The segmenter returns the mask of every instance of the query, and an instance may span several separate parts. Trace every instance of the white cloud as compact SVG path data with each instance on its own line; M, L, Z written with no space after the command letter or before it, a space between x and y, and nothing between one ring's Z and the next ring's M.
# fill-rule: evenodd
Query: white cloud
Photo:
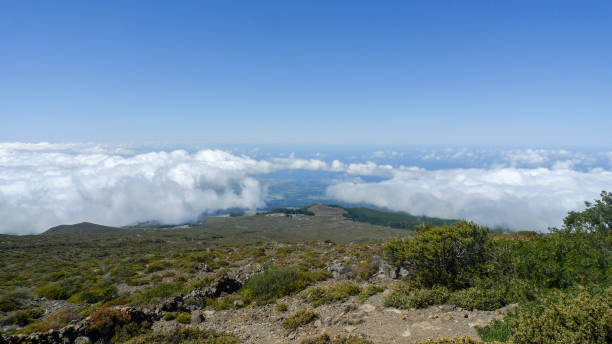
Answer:
M586 172L574 171L566 168L552 169L543 168L531 169L506 168L494 169L454 169L430 171L418 168L398 168L393 171L393 177L380 182L344 182L330 186L327 191L328 196L344 202L362 202L399 211L404 211L414 214L450 218L464 218L491 226L505 226L515 229L531 229L544 230L550 226L559 226L567 211L581 208L584 201L596 198L601 190L609 189L612 185L612 172L601 169L596 169Z
M237 156L219 150L203 150L193 154L180 150L169 152L157 152L125 156L111 154L103 148L44 144L2 144L0 148L0 216L3 220L0 224L0 232L28 233L41 231L53 225L83 221L91 221L111 225L123 225L140 221L155 219L168 223L192 220L202 212L233 207L255 208L263 205L264 194L261 185L251 174L268 172L273 168L271 163Z
M573 169L584 160L576 154L562 151L514 150L513 161L546 161L549 167L521 168L504 166L463 169L427 170L421 168L377 164L373 162L349 163L337 160L302 159L292 154L260 160L219 150L202 150L191 153L184 150L150 152L138 154L130 147L89 144L13 143L0 143L0 229L0 233L31 233L40 232L54 225L89 221L110 225L124 225L140 221L158 220L169 224L192 220L203 212L235 207L254 208L265 206L266 190L256 179L257 175L285 169L298 169L344 173L327 191L328 195L337 200L349 202L364 202L392 209L433 216L471 219L484 224L526 228L544 229L548 226L558 225L567 212L581 207L583 201L596 198L600 191L612 189L612 172L605 168ZM472 156L472 150L455 151L448 150L449 155ZM379 182L366 182L358 176L386 178ZM597 153L606 161L610 153Z

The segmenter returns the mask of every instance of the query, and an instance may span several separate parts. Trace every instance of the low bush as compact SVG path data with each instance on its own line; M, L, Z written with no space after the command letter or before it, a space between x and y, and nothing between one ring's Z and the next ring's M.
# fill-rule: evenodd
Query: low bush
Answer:
M143 335L147 334L148 331L146 327L140 325L134 322L130 322L130 323L120 326L115 327L113 336L110 341L110 343L124 343L133 338Z
M446 288L437 286L430 289L422 288L417 288L405 282L401 282L395 286L390 294L384 299L385 306L405 309L416 308L425 308L429 306L444 303L448 300L449 292Z
M430 287L436 285L442 285L452 289L470 286L473 271L479 269L481 265L485 263L491 242L488 238L488 229L471 222L461 221L452 225L432 228L424 231L417 231L413 239L401 238L388 242L384 248L384 258L391 265L404 268L408 271L408 278L423 287Z
M234 302L242 298L238 295L228 295L217 298L209 298L205 301L208 308L211 308L216 310L220 310L235 309Z
M448 303L466 309L471 310L475 309L488 311L495 310L502 307L506 304L506 293L504 289L498 288L487 289L476 287L460 290L451 293L448 299Z
M169 312L163 315L162 319L166 321L171 321L176 319L177 313L175 312Z
M177 322L184 324L187 324L191 323L191 315L188 313L178 313L176 317Z
M282 312L286 312L288 310L288 306L287 305L283 303L280 303L275 307L276 311Z
M377 285L375 284L371 284L366 287L366 288L362 289L362 290L358 296L359 301L363 303L364 302L370 297L381 292L385 290L384 286Z
M277 298L293 294L302 290L308 286L312 281L310 277L304 273L294 268L284 267L272 268L253 276L242 288L241 293L245 301L255 301L260 304L273 302Z
M22 307L22 303L17 299L9 297L3 297L1 298L0 299L0 311L5 312L9 312L17 310L21 308Z
M312 270L309 270L303 273L306 279L313 281L321 281L326 280L332 277L332 273L326 270L316 269Z
M284 328L294 330L313 321L320 316L316 313L311 311L301 310L295 313L287 318L283 320L282 324Z
M49 283L45 285L36 289L34 292L41 297L44 297L48 299L55 300L65 300L69 298L73 294L71 290L65 288L56 283Z
M141 335L131 339L124 343L129 344L196 344L238 344L242 342L236 337L230 334L223 333L210 330L201 330L193 328L185 328L181 329L177 329L169 332L150 332L144 335Z
M513 333L514 332L513 325L518 316L515 312L506 316L503 320L499 320L495 319L487 326L483 327L476 327L478 334L483 341L488 342L507 342Z
M95 336L104 337L112 337L115 327L125 325L131 321L130 315L121 310L106 308L96 309L90 316L89 325L89 329Z
M30 290L26 288L17 288L7 292L0 297L0 312L9 312L17 310L23 308L23 300L30 298L32 296Z
M322 335L317 337L305 339L300 342L300 344L373 344L373 342L369 340L355 336L351 336L337 337L333 339L327 334Z
M56 330L66 326L72 321L80 320L82 317L79 313L72 311L62 311L45 318L45 319L34 322L28 325L22 329L16 332L16 334L28 334L36 332L46 332L53 329Z
M33 322L44 314L44 309L40 308L31 308L24 310L20 310L2 319L0 323L7 325L12 325L25 326Z
M555 302L541 312L535 311L522 312L516 322L514 333L509 340L515 344L538 343L546 344L551 343L590 343L603 344L612 342L612 287L603 296L584 293L571 300L563 300Z
M311 287L302 292L301 297L308 302L310 302L315 307L324 304L346 300L351 296L359 294L361 292L361 288L356 283L345 281L347 282L342 282L328 286L322 287Z
M378 264L374 261L370 259L368 259L364 261L357 264L356 279L358 281L366 281L368 280L378 272Z
M421 344L477 344L481 343L481 342L474 340L469 337L459 337L455 338L431 339L421 342Z
M106 286L98 287L94 287L83 291L75 295L76 299L75 301L93 304L102 301L109 301L117 296L117 288L113 286L108 285ZM72 301L72 297L71 299L68 301Z
M178 295L186 291L185 284L174 282L169 283L162 283L155 286L147 287L144 290L142 294L138 295L137 300L145 303L150 301L156 298L165 298Z

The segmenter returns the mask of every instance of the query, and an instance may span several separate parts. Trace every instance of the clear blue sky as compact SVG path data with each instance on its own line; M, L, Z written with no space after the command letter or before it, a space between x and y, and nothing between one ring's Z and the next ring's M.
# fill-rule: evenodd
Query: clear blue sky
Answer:
M612 146L612 1L277 1L14 1L0 1L0 141L60 141L204 143L315 143L440 144Z

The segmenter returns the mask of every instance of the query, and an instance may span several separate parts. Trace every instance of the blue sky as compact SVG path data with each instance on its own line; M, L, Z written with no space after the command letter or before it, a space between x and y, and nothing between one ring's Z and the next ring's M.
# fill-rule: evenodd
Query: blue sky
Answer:
M449 1L400 1L396 2L354 1L199 1L187 2L123 1L85 2L3 1L0 5L0 120L0 141L22 141L138 143L213 143L450 144L609 147L612 143L612 3L608 1L569 2L563 1Z

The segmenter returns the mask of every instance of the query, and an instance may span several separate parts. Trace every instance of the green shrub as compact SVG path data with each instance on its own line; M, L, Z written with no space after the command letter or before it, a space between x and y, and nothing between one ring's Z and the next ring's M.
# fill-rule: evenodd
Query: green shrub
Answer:
M432 305L441 304L446 302L449 296L449 291L444 287L437 286L430 289L424 288L416 288L405 282L400 282L395 286L390 294L385 298L384 303L386 307L394 307L404 309L417 308L425 308Z
M479 226L472 222L461 221L453 225L432 228L428 230L416 232L413 239L400 238L387 243L384 248L384 257L387 262L394 266L405 268L408 272L408 278L425 287L430 287L436 285L442 285L452 288L459 288L470 285L471 272L486 261L487 254L490 244L487 228Z
M362 303L372 296L381 292L387 289L383 286L378 285L374 284L369 284L366 288L362 289L362 290L358 296L359 301Z
M166 321L171 321L176 319L177 313L173 312L169 312L163 315L162 319Z
M361 292L361 288L355 283L346 281L324 287L311 287L302 292L301 297L312 304L315 307L324 304L346 300L351 296L359 294Z
M451 338L435 339L437 340L431 339L421 342L421 344L477 344L481 342L474 340L469 337L458 337L456 338Z
M287 267L282 267L278 268L272 268L253 276L243 287L241 291L244 300L251 301L256 301L259 303L269 303L281 297L293 294L302 290L310 284L311 280L308 276L296 269Z
M112 336L116 326L121 326L131 322L131 316L127 313L121 310L106 308L96 309L90 316L89 325L89 331L97 336L107 338Z
M169 332L152 332L138 336L126 342L126 344L209 344L238 344L242 342L236 337L230 334L223 333L210 330L201 330L193 328L185 328L181 329L177 329Z
M31 297L31 293L29 289L25 288L16 288L5 293L4 295L0 296L0 311L5 312L9 312L17 310L23 307L23 303L22 301Z
M102 301L109 301L117 296L117 288L113 286L105 286L103 287L93 288L85 290L76 295L77 300L83 302L93 304Z
M513 313L506 316L503 320L499 320L495 319L488 325L483 327L476 327L478 334L484 342L507 342L511 336L514 332L513 323L516 319L518 317L516 313Z
M282 324L284 328L294 330L301 326L305 325L313 321L319 317L317 313L309 311L304 310L300 310L295 313L289 317L283 320Z
M583 293L574 299L555 302L541 312L534 311L521 313L517 321L515 330L510 340L515 344L538 343L546 344L551 343L591 343L602 344L612 342L612 298L611 293L612 289L608 289L607 293L602 296Z
M65 288L61 286L56 283L49 283L37 289L34 292L41 297L44 297L48 299L57 300L65 300L69 298L73 294L72 291Z
M310 270L303 273L305 278L312 281L321 281L326 280L332 277L333 276L331 272L330 272L326 270L317 269L313 270Z
M14 298L7 297L4 297L0 298L0 311L4 312L8 312L18 310L22 305L20 301Z
M366 261L360 262L357 266L357 273L356 280L359 281L366 281L372 277L372 276L378 272L378 264L370 259L364 260Z
M148 265L145 270L145 273L151 273L161 271L166 269L158 262L155 262Z
M145 288L142 294L138 296L138 300L144 302L148 302L155 298L165 298L178 295L186 291L184 284L175 282L169 283L162 283L158 285Z
M110 343L124 343L129 340L136 337L147 334L147 329L139 324L135 323L136 322L133 322L120 326L115 327L113 336L110 341Z
M46 319L41 320L31 323L22 329L16 332L16 334L30 334L36 332L46 332L53 329L57 330L66 326L72 321L80 320L82 317L80 314L73 311L63 311L44 318Z
M337 337L333 339L327 334L322 335L317 337L305 339L300 342L300 344L373 344L373 342L369 340L355 336L341 337Z
M287 305L283 303L280 303L275 307L276 311L282 312L286 312L288 310L288 306Z
M184 324L188 324L191 323L191 315L188 313L179 313L176 317L177 322Z
M31 308L24 310L20 310L2 319L2 323L6 325L12 325L25 326L33 322L44 314L45 310L41 308Z
M500 288L486 289L475 287L470 288L457 291L451 293L448 299L448 303L466 309L471 310L475 309L488 311L495 310L502 307L506 304L506 295L505 290Z

